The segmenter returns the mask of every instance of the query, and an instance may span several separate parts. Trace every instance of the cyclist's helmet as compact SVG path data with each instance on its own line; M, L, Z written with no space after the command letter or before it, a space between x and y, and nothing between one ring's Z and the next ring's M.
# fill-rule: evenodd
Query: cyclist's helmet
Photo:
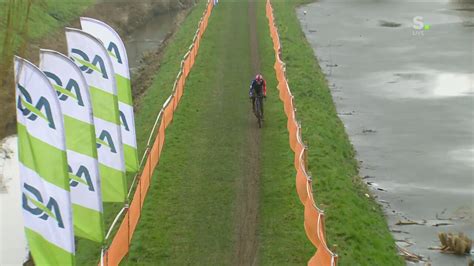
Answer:
M261 82L263 81L263 76L261 74L257 74L255 78L256 81L260 83Z

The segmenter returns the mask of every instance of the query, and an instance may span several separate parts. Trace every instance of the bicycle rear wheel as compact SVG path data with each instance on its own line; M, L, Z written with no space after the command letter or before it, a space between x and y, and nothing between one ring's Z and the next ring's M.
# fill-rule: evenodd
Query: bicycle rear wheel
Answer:
M262 116L262 106L261 102L262 98L260 97L259 96L256 100L256 114L258 122L259 128L261 128L263 123Z

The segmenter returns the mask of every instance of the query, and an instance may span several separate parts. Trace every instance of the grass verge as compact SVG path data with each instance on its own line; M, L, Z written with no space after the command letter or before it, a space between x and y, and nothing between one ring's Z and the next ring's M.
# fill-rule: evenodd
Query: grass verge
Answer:
M236 241L234 237L235 223L236 190L246 164L246 132L249 126L256 126L255 120L248 123L249 104L246 98L248 81L254 73L250 73L251 65L247 10L247 1L235 2L223 2L215 9L202 43L198 60L189 78L181 104L168 131L165 147L136 232L128 259L123 263L128 265L157 264L168 265L193 264L199 265L232 264ZM297 197L294 182L293 158L289 147L286 129L286 119L278 94L273 66L274 59L263 0L258 2L257 12L259 47L262 73L268 80L269 96L265 106L266 121L262 132L261 155L260 212L258 232L259 242L258 263L265 265L298 265L305 264L314 251L305 235L303 227L303 210ZM154 102L160 103L166 98L152 90L144 99L145 106ZM156 113L161 105L155 103Z
M184 96L175 115L173 124L168 128L165 147L145 204L141 219L132 242L130 253L124 264L201 265L215 265L225 264L232 260L234 243L234 215L236 192L236 187L247 162L245 145L248 122L249 103L247 97L248 82L251 76L250 70L249 31L247 20L247 2L228 1L221 4L214 10L201 44L198 58L187 82ZM152 97L151 101L156 101L158 97Z
M135 119L138 149L139 156L143 154L149 134L153 126L156 117L161 109L164 102L171 93L176 74L178 73L183 55L187 52L189 46L192 42L192 38L205 7L206 1L199 1L183 22L164 51L161 61L161 66L155 77L151 87L144 94L138 107L135 111ZM77 246L76 259L78 265L93 265L99 261L101 245L97 243L84 239L77 239ZM107 229L123 205L123 204L104 203L104 214ZM149 193L147 201L152 197ZM145 218L142 217L139 226Z
M395 245L379 205L371 199L366 198L364 194L369 192L358 176L358 166L354 156L354 151L336 111L327 82L316 60L309 60L309 58L315 58L311 47L306 40L301 28L295 12L296 6L310 2L306 0L282 0L272 2L282 45L282 58L286 63L287 75L295 100L298 113L298 118L302 123L302 131L303 139L309 144L309 167L313 174L315 197L317 204L326 210L326 232L329 244L338 246L337 251L340 257L340 265L404 265L403 261L397 254ZM296 209L302 209L302 205L296 205ZM288 215L294 212L288 210Z
M304 210L297 195L295 185L295 178L296 172L293 165L294 156L290 149L287 128L287 120L277 87L276 75L273 66L275 61L273 45L270 35L268 23L265 12L265 0L259 0L257 11L257 25L259 40L259 49L263 74L268 84L268 91L267 104L265 105L266 123L263 133L261 191L260 197L261 203L260 207L261 221L259 228L260 245L259 258L261 265L305 265L314 253L315 249L307 239L303 226Z
M0 114L2 118L0 121L0 139L9 134L13 134L16 130L14 106L13 55L17 54L23 57L26 57L29 42L36 40L59 28L80 15L84 9L92 4L93 0L64 1L54 0L43 0L39 1L23 0L0 1Z

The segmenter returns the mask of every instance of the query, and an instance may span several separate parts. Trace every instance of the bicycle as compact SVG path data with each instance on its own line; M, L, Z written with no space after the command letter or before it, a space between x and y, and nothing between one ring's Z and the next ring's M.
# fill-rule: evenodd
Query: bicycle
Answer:
M263 123L263 103L262 99L265 98L262 96L258 96L250 98L253 100L252 98L255 98L255 101L253 101L253 109L255 116L256 116L259 128L261 128Z

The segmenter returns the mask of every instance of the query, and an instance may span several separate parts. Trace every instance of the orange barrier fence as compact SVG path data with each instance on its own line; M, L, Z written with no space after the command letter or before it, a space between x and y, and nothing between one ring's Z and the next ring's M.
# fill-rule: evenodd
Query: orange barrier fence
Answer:
M106 236L106 242L109 237L115 225L123 214L122 221L110 244L102 249L100 265L118 265L125 256L127 255L134 232L138 224L143 206L151 181L154 170L158 163L160 158L165 139L165 130L172 121L174 112L178 105L182 96L187 78L194 64L199 48L202 37L207 27L209 18L213 8L213 1L208 1L207 6L202 16L192 44L181 63L181 68L176 78L171 96L167 99L158 115L147 143L146 150L140 164L140 172L136 175L129 192L128 198L130 201L130 195L133 189L135 188L133 197L130 204L125 206L116 217L109 230Z
M296 189L301 202L304 206L304 227L308 238L317 250L314 256L308 261L308 265L325 265L336 265L338 256L327 247L325 235L324 218L324 212L316 206L313 196L312 185L312 179L307 170L307 164L306 160L307 152L307 148L303 143L301 136L301 127L296 118L296 111L294 107L294 98L290 90L286 77L285 65L280 56L281 46L277 26L276 28L271 1L267 0L266 5L266 13L269 23L271 37L273 42L276 60L274 66L278 82L279 97L283 103L285 112L288 119L287 123L287 127L289 134L289 140L290 146L295 155L294 165L297 172L296 177Z

